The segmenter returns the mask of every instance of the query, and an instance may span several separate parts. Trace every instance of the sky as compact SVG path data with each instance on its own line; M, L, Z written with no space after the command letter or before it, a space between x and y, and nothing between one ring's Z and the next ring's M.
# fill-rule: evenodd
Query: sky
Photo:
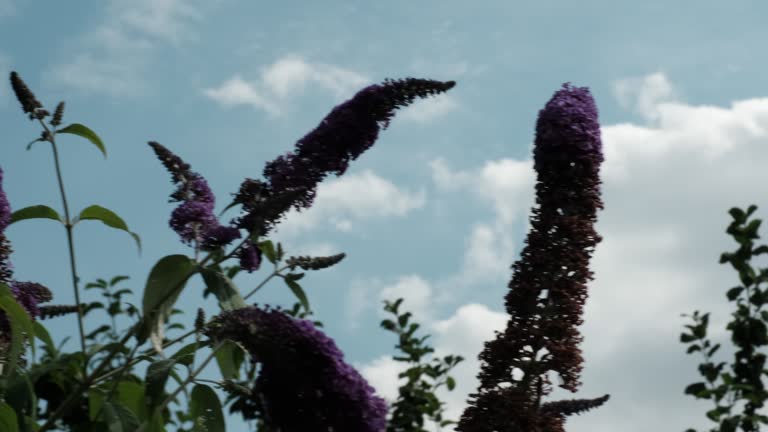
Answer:
M67 2L0 1L0 73L17 70L47 107L66 99L65 121L87 124L105 140L108 158L77 137L60 137L64 178L73 212L95 203L116 211L144 240L141 256L129 236L96 223L78 225L74 236L82 281L129 274L136 304L150 267L164 255L190 252L168 226L170 178L146 143L154 139L175 152L208 180L222 209L245 177L260 178L265 163L288 151L334 107L365 86L389 78L415 77L457 81L451 92L401 110L379 140L340 177L330 177L319 186L315 206L301 213L292 211L270 238L283 244L289 255L348 254L336 268L310 273L301 281L326 331L383 397L396 398L398 365L391 359L396 338L379 327L383 300L401 297L429 335L438 355L458 354L467 358L456 370L457 390L443 395L448 418L458 418L475 387L481 345L506 324L503 296L525 236L535 181L531 155L537 113L564 82L590 87L600 112L605 158L601 173L604 204L596 229L603 236L591 263L594 274L583 318L583 385L575 395L558 388L546 400L611 396L604 406L566 421L568 432L669 431L711 427L704 413L714 405L683 394L684 387L699 380L697 355L687 355L678 337L689 320L679 315L697 310L711 312L710 339L725 342L715 361L731 361L733 351L724 328L732 312L724 291L738 283L735 272L718 263L720 253L736 248L725 232L730 207L758 204L757 217L766 216L768 198L757 188L768 180L768 90L765 86L764 23L768 5L757 1L619 2L609 0L514 2L501 1L275 2L268 4L231 0L115 0ZM24 150L40 131L22 114L7 82L0 86L0 166L5 172L4 187L14 210L39 203L61 209L50 152L43 144ZM64 231L51 221L23 221L8 228L16 279L38 281L52 288L57 304L73 302ZM188 285L179 303L189 323L200 304L213 316L218 306L201 298L202 281ZM290 306L294 300L283 284L269 283L255 301ZM77 334L74 318L51 320L54 338ZM246 293L266 276L266 269L237 277L236 282ZM100 324L97 316L85 323L92 329ZM230 417L232 431L242 423Z

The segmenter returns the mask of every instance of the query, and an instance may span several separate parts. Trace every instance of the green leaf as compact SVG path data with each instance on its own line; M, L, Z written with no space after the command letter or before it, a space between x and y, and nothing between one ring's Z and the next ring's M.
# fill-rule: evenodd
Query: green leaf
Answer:
M242 308L248 306L231 279L225 275L217 271L206 268L200 270L205 283L209 290L215 295L219 302L220 307L226 311Z
M10 323L11 331L11 346L6 357L8 361L2 371L3 375L11 376L15 371L17 363L22 352L23 354L25 334L31 337L35 334L31 319L25 310L18 303L7 285L0 283L0 307L5 313ZM32 344L32 349L34 354L34 344ZM6 383L3 383L3 389Z
M9 405L4 402L0 402L0 430L4 432L18 432L18 424L17 417L15 412Z
M741 293L744 289L745 288L741 286L737 286L728 290L726 294L729 301L732 301L736 299Z
M176 360L180 364L187 366L191 365L194 359L197 348L207 345L204 343L193 342L186 345L177 351L171 358Z
M273 244L270 240L266 240L258 243L258 247L267 258L272 264L276 264L277 260L275 249Z
M208 386L202 384L198 384L192 389L190 411L191 415L194 420L193 432L225 432L225 422L220 401L215 391Z
M97 205L93 205L82 210L75 223L80 220L98 220L110 227L124 231L130 234L136 242L140 253L141 251L141 241L139 236L135 233L129 230L124 220L111 210Z
M454 389L456 384L454 378L449 376L449 377L446 378L446 385L449 391L455 390Z
M169 375L176 362L174 359L163 359L155 362L149 365L146 374L145 405L149 413L154 411L160 404L164 398L164 390Z
M146 418L147 414L146 408L144 404L145 389L143 384L132 381L123 380L119 383L117 389L117 400L124 406L131 410L138 419L142 419Z
M63 223L61 216L53 209L44 205L37 205L33 206L29 206L16 211L11 214L10 224L23 220L30 219L51 219Z
M310 307L308 299L302 287L298 283L293 280L286 278L284 278L285 283L291 290L296 297L305 309L309 311Z
M220 369L223 379L237 379L239 376L239 371L243 361L244 361L244 354L242 348L234 342L229 341L225 341L221 347L215 352L215 358Z
M154 331L162 327L164 321L170 312L189 278L195 271L196 263L185 255L170 255L160 259L151 270L143 294L143 328L139 335L139 340L145 340Z
M114 401L110 401L105 404L104 415L108 423L110 432L133 432L138 428L139 422L137 418L131 410L124 406Z
M47 352L52 355L56 352L56 348L54 343L50 335L45 327L38 321L34 321L33 325L35 337L42 341L44 344Z
M85 138L95 145L103 154L106 159L107 155L106 150L103 143L97 134L87 127L81 124L75 123L69 125L62 129L57 130L56 133L63 133L76 135Z

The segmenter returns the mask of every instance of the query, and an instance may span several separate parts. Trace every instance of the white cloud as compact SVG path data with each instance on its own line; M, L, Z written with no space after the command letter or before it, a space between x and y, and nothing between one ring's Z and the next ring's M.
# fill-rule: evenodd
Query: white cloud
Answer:
M354 91L358 90L370 80L359 73L333 65L322 63L311 63L299 56L291 54L278 59L275 63L263 68L258 79L251 81L243 80L240 75L236 75L215 88L203 89L204 94L210 98L225 106L249 105L275 115L279 114L285 110L292 99L301 94L308 85L313 85L333 93L334 97L338 99L351 96Z
M251 105L263 109L271 114L278 114L280 111L274 103L261 95L259 91L250 83L243 80L239 75L238 74L226 81L216 88L208 89L204 90L204 94L210 98L225 106Z
M613 84L613 90L615 95L622 106L632 109L640 114L650 120L655 120L659 118L660 114L658 111L663 103L673 101L676 96L672 85L664 74L660 73L656 73L642 77L629 78L618 80Z
M376 394L384 398L390 404L397 399L399 386L405 379L398 378L398 374L405 370L406 363L396 361L390 356L382 356L368 363L361 365L355 365L355 367L368 382L372 386L376 389Z
M128 96L142 93L146 88L145 80L151 64L155 59L159 43L177 45L194 37L190 31L190 22L201 20L202 13L195 1L187 0L113 0L108 4L106 16L94 29L82 35L76 48L68 51L69 55L66 60L52 66L47 73L48 78L58 83L71 86L85 92L102 93L114 96Z
M432 289L427 281L418 275L407 275L399 277L394 284L388 285L379 291L379 298L382 302L385 300L394 301L399 298L403 298L401 310L410 312L421 321L429 321L432 316L432 311L430 307L432 303ZM388 316L391 315L380 309L380 314Z
M447 94L441 94L436 96L417 100L411 105L402 110L398 117L404 119L421 123L425 123L458 109L459 105L455 98Z
M317 194L311 208L298 212L292 209L288 213L285 220L277 226L277 235L293 237L299 234L320 227L324 222L328 222L343 232L353 230L356 223L374 218L391 217L403 217L413 210L423 207L426 200L424 191L413 192L399 188L391 182L378 176L369 169L358 173L350 174L337 178L324 181L318 187Z

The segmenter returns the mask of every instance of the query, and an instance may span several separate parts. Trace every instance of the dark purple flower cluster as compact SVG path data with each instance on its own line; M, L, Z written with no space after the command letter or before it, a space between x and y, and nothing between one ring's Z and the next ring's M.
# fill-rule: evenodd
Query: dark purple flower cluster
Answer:
M573 392L577 390L583 359L578 345L582 339L578 331L587 294L587 282L593 278L588 263L596 245L601 239L594 229L597 211L601 208L599 168L603 158L597 109L589 90L564 84L539 113L534 150L534 167L537 172L537 206L532 210L530 231L520 258L513 266L513 274L505 304L510 317L506 329L486 344L480 356L483 365L479 375L480 387L477 393L473 394L457 428L460 432L562 432L565 416L599 406L607 400L607 395L597 399L564 401L541 404L541 398L552 390L548 372L556 371L564 383L559 386ZM524 373L519 380L512 377L515 370Z
M4 283L8 283L12 275L12 266L9 258L12 251L10 244L4 233L5 230L10 223L11 215L11 210L9 202L5 193L2 187L3 177L3 170L0 168L0 282Z
M422 79L408 78L400 80L387 80L380 84L369 86L360 91L351 99L334 108L317 127L297 142L295 150L277 158L266 165L263 172L266 182L246 178L235 198L235 203L242 204L244 213L236 222L240 228L263 235L277 223L282 215L292 206L299 210L310 207L315 197L317 185L330 173L341 175L346 171L350 160L354 160L374 144L381 129L385 129L393 117L396 109L409 105L417 98L422 98L443 93L456 85L453 81L444 82Z
M32 317L38 317L40 314L38 305L52 300L52 293L48 288L40 284L32 282L23 282L14 281L10 284L11 291L18 302L27 312Z
M223 313L215 318L206 331L207 335L215 340L229 339L237 342L246 348L255 362L261 363L261 371L251 392L252 401L250 405L256 412L244 413L264 420L270 428L287 432L314 431L353 432L384 432L386 425L387 404L383 399L375 395L374 390L355 369L344 361L343 354L333 341L315 327L311 321L296 319L278 309L262 308L254 306Z
M221 225L214 214L215 197L205 179L199 174L191 170L191 166L163 146L156 142L148 142L161 162L171 174L173 183L177 185L177 190L171 194L171 202L182 202L172 213L169 224L174 231L188 244L195 242L204 250L213 250L229 244L241 236L238 228Z

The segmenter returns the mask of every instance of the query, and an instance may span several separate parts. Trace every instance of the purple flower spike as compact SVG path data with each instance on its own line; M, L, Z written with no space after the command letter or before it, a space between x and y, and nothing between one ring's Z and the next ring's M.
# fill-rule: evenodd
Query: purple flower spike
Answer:
M361 90L351 99L334 108L317 127L298 141L294 150L266 164L263 174L267 182L258 184L260 198L268 203L249 203L243 192L254 185L254 180L246 179L234 201L243 204L245 215L236 220L238 227L264 235L278 222L283 214L292 206L299 210L311 207L316 194L316 187L330 172L340 176L347 170L349 161L354 160L374 144L381 130L387 128L397 109L411 104L417 99L443 93L455 86L453 81L443 82L424 79L407 78L400 80L386 80L381 84L371 85Z
M534 167L537 173L536 200L530 219L531 227L519 260L512 266L513 272L505 302L509 319L504 332L498 332L495 339L487 342L480 356L482 367L478 376L480 383L478 391L472 395L456 429L461 432L563 432L566 416L598 407L607 401L609 397L540 403L542 398L551 392L550 372L555 372L563 382L559 386L574 393L581 384L579 380L583 359L578 345L582 340L578 327L583 321L581 317L587 296L587 283L593 278L588 264L600 237L594 228L598 210L602 208L599 171L603 156L596 105L588 89L564 84L539 113L534 150ZM522 372L521 378L515 378L515 371Z
M2 169L0 169L0 283L9 283L12 275L12 265L9 258L12 251L10 243L4 233L5 230L10 223L10 219L12 212L7 196L2 186L3 176L4 174Z
M316 328L310 321L295 319L279 310L253 306L223 313L214 319L207 331L208 336L216 340L231 339L243 345L255 361L262 364L261 372L251 392L251 402L243 412L246 418L262 418L268 427L283 431L385 432L387 405L383 399L375 395L374 390L357 371L344 361L343 354L332 340Z
M29 315L34 318L39 316L39 303L44 303L52 300L52 293L48 288L40 284L32 282L23 282L13 281L10 287L14 296L21 306L23 306Z
M0 232L4 231L10 223L11 214L11 210L9 202L7 196L2 187L3 178L4 174L2 169L0 169Z
M214 214L215 197L206 180L199 174L191 170L190 165L186 163L179 157L157 142L149 142L159 159L171 174L173 183L177 185L177 190L171 194L171 202L183 202L172 213L169 224L185 243L197 242L202 250L212 250L225 246L241 236L238 228L222 226Z

